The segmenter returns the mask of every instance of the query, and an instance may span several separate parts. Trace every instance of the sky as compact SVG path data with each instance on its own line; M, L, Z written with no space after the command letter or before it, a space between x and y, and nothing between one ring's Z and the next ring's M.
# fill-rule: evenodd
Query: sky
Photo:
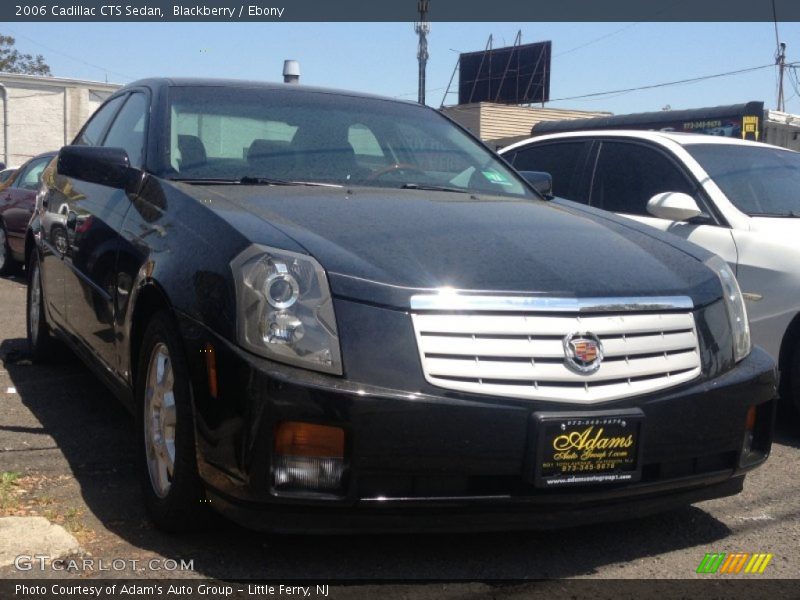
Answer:
M776 35L774 23L431 23L426 102L440 106L460 52L483 50L491 33L495 47L512 44L519 29L524 43L552 40L551 107L623 113L711 106L762 100L767 108L776 108L777 70L774 64ZM302 83L360 91L413 100L417 99L417 39L411 23L2 23L0 33L16 37L19 51L43 55L55 76L122 83L149 76L205 76L280 81L284 58L300 61ZM737 75L655 89L584 98L572 97L704 76L761 66L766 68ZM787 62L800 59L800 23L779 23L779 38L787 44ZM786 111L800 114L800 96L792 79L786 76ZM456 104L458 94L449 94L444 104ZM457 75L451 90L457 92Z

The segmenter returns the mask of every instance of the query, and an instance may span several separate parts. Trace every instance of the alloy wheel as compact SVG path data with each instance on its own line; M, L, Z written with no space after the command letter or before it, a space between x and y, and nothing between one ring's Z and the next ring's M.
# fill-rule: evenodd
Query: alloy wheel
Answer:
M147 465L153 490L162 499L168 495L172 484L175 462L175 449L176 411L174 385L174 373L168 347L163 343L158 343L153 348L149 362L144 393L144 423L145 447L147 458Z

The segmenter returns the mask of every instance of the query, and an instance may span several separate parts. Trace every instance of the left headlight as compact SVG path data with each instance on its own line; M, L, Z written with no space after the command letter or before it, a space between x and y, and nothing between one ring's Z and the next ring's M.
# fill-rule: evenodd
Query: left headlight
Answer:
M236 286L237 308L237 335L240 346L267 358L306 368L333 374L342 374L341 356L333 304L325 271L315 259L310 256L253 244L233 260L231 264Z
M734 356L736 362L740 361L750 353L752 347L749 324L744 300L737 281L733 272L725 261L720 256L714 256L704 263L717 273L722 286L724 298L733 334Z

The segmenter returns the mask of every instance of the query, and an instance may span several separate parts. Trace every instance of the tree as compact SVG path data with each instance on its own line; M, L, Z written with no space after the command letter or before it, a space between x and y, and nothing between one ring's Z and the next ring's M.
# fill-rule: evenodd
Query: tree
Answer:
M15 38L0 34L0 72L24 74L48 76L52 75L50 68L42 55L21 54L15 47Z

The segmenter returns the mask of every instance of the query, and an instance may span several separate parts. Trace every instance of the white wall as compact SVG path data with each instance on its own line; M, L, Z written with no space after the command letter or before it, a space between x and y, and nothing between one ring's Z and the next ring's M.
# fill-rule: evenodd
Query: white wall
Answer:
M117 86L98 83L95 88L88 82L0 74L0 84L5 89L0 91L0 102L6 102L5 107L0 106L0 160L12 166L17 166L29 158L43 152L56 149L71 142L83 124L102 102ZM3 120L4 112L8 117L7 127ZM5 139L6 132L8 136L8 146Z

